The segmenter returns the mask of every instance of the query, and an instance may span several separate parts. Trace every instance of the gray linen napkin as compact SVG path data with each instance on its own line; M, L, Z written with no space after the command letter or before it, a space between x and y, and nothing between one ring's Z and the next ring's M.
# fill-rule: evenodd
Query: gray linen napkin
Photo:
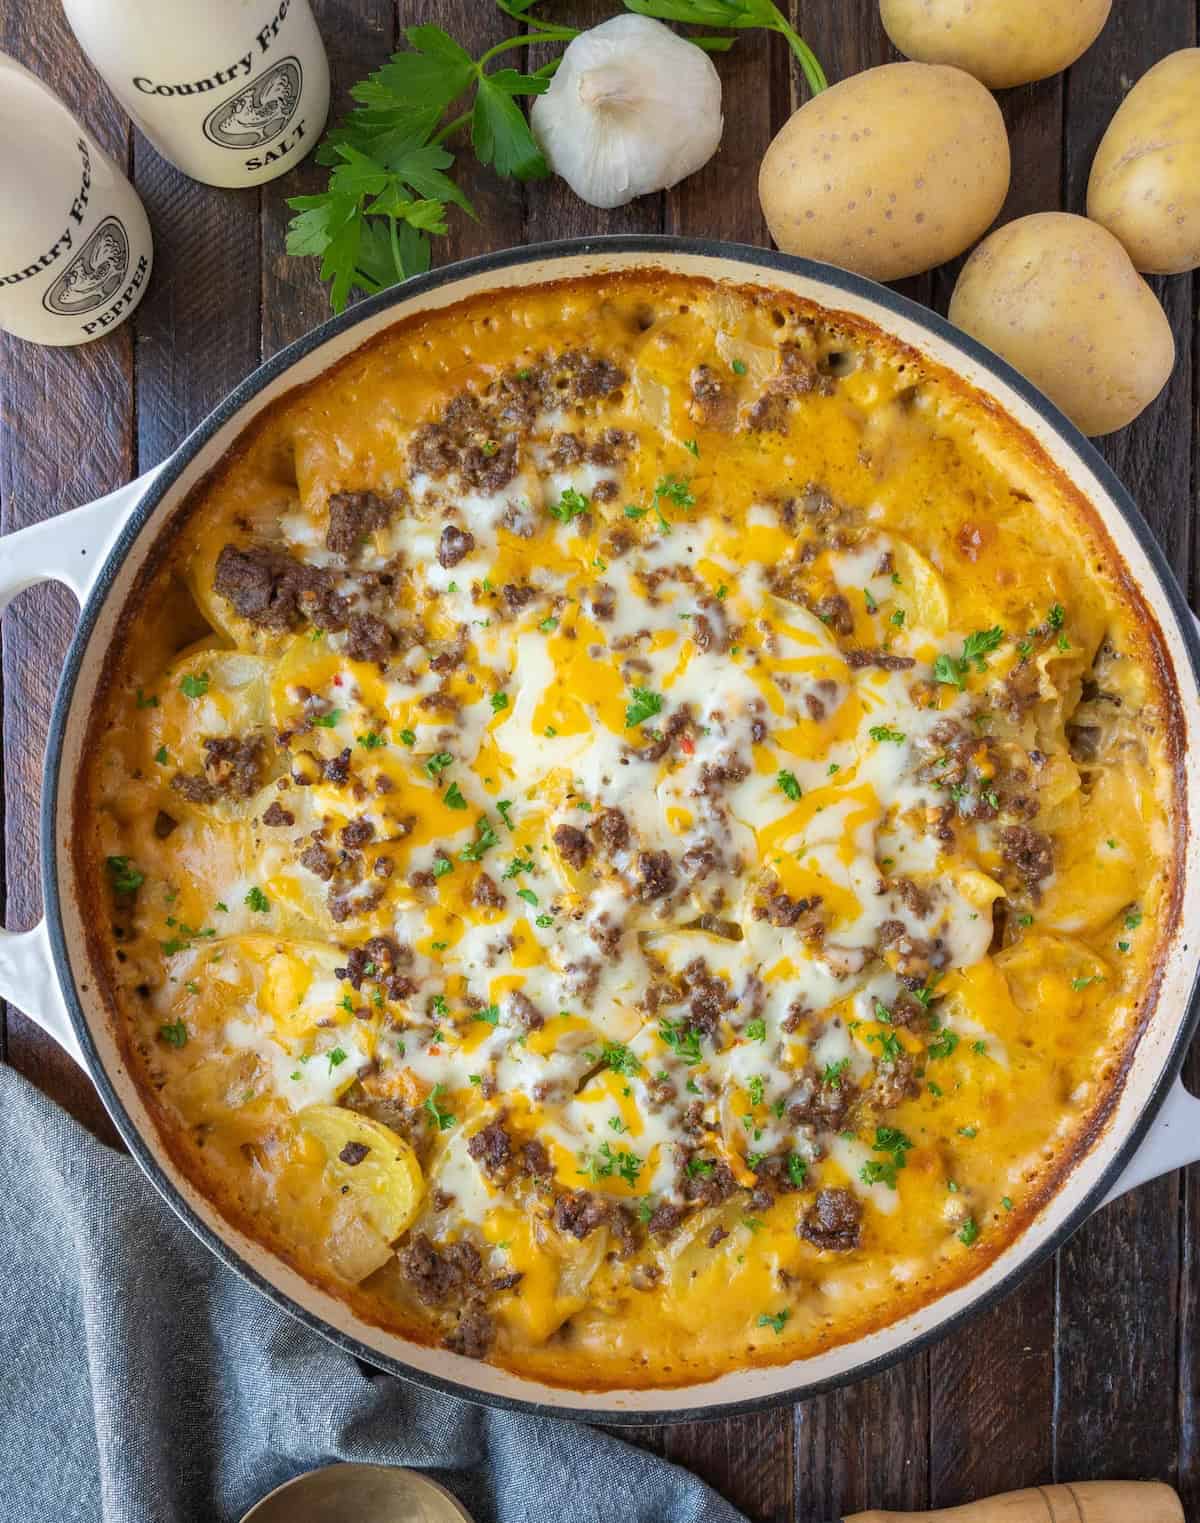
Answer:
M591 1523L739 1523L740 1515L689 1473L591 1428L561 1420L486 1410L372 1371L305 1328L217 1262L164 1205L132 1160L100 1144L11 1069L0 1064L0 1315L5 1320L0 1362L0 1514L6 1523L54 1523L99 1519L112 1523L228 1523L286 1478L337 1459L428 1468L483 1523Z

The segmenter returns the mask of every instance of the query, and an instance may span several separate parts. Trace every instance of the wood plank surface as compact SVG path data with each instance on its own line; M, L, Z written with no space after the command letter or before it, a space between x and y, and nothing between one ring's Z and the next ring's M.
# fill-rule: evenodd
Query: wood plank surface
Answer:
M1017 1292L957 1333L873 1378L801 1405L736 1419L634 1431L627 1436L697 1471L755 1521L820 1523L854 1508L945 1506L1007 1487L1098 1475L1174 1478L1193 1518L1200 1515L1200 1174L1146 1186L1097 1216ZM327 172L310 161L261 189L230 193L196 185L162 162L127 122L78 50L57 6L0 0L0 47L45 77L133 175L155 228L156 274L136 318L99 342L76 350L40 349L0 335L0 525L6 531L92 499L163 457L252 367L329 315L315 262L286 256L287 197L319 188ZM462 154L462 180L480 215L476 223L454 212L437 262L511 245L607 232L665 232L766 244L756 192L757 165L772 134L804 98L803 80L782 39L748 32L716 64L725 88L725 140L712 164L676 188L609 213L590 209L557 180L525 186L500 181ZM1163 54L1198 41L1198 0L1118 0L1103 36L1066 75L999 95L1013 149L1014 181L1001 220L1048 208L1082 211L1092 154L1108 120L1133 82ZM22 596L2 621L4 854L0 875L8 926L30 925L38 916L37 801L45 723L75 613L61 591L37 589ZM1153 282L1176 331L1180 357L1168 388L1140 420L1099 446L1134 496L1180 576L1194 588L1200 575L1200 537L1194 528L1200 475L1200 280L1183 277ZM331 58L336 112L345 108L349 86L385 60L406 25L436 21L477 54L518 28L486 0L313 0ZM896 58L879 21L877 0L786 0L784 9L820 55L831 81ZM16 1011L0 1027L6 1057L103 1136L112 1131L86 1078ZM899 287L944 312L961 261ZM616 0L556 0L553 19L586 26L615 13ZM536 67L552 55L542 44L503 59ZM1200 1080L1200 1052L1189 1069Z

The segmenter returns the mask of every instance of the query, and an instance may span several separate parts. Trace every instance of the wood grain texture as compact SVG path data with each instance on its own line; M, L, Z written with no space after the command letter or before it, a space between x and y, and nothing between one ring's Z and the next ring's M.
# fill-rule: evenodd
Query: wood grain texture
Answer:
M319 278L320 261L288 257L285 250L287 226L293 214L286 205L288 197L317 193L328 181L329 169L316 163L311 155L284 177L262 188L260 212L261 272L261 315L260 356L264 360L330 317L327 293ZM322 7L320 19L331 70L331 124L353 105L348 91L358 81L383 65L396 43L396 15L393 0L330 0Z
M127 325L98 342L75 349L43 348L0 334L0 529L6 532L75 507L123 484L133 473L132 333ZM14 929L34 925L42 910L37 844L41 762L52 698L78 611L72 597L59 586L27 590L3 617L3 647L6 925ZM78 48L58 5L32 12L0 7L0 47L47 82L121 166L127 163L129 126ZM7 1058L100 1135L113 1142L116 1135L90 1083L70 1058L19 1013L13 1011L7 1025Z
M949 1506L994 1490L1090 1475L1176 1478L1190 1518L1200 1514L1200 1175L1158 1182L1107 1209L1017 1293L966 1328L883 1374L795 1409L624 1435L697 1471L759 1523L823 1523L844 1509ZM89 500L162 457L249 369L329 315L315 262L285 256L286 197L320 187L327 172L310 162L254 192L211 191L174 173L133 133L79 52L56 6L0 0L0 45L48 80L134 174L155 228L157 269L137 319L86 349L53 352L0 337L0 520L5 530ZM748 32L716 63L725 85L725 139L714 162L677 188L609 213L586 207L561 182L503 183L462 155L463 183L479 212L478 224L452 211L450 235L435 250L438 263L493 248L595 233L660 231L765 243L756 190L758 160L771 135L805 97L802 77L782 39ZM1118 102L1140 74L1163 54L1197 40L1198 0L1125 0L1089 54L1064 76L1000 95L1012 145L1015 177L1000 221L1045 208L1081 209L1092 153ZM1180 359L1168 389L1144 417L1100 446L1136 498L1180 574L1200 577L1200 539L1193 527L1200 482L1200 282L1186 277L1155 283L1178 336ZM24 595L3 621L5 861L8 924L27 925L37 916L36 805L44 722L75 612L65 595L35 591ZM353 81L381 64L405 25L436 21L478 53L516 28L486 0L313 0L333 68L335 112ZM877 0L780 0L835 80L897 57L880 25ZM16 1013L8 1023L8 1058L98 1131L107 1125L88 1082ZM555 0L554 18L585 26L615 13L618 0ZM899 287L945 311L959 263ZM537 67L550 53L537 45L526 60Z

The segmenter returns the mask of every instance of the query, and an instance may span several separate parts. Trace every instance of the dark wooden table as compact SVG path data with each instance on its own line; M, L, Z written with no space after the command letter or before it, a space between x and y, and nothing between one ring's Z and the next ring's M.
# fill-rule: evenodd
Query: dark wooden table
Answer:
M814 1521L870 1505L923 1509L1053 1478L1158 1477L1179 1485L1190 1515L1200 1518L1200 1172L1150 1183L1099 1214L998 1310L880 1376L811 1402L751 1417L637 1433L637 1440L696 1470L755 1519ZM286 197L318 186L323 173L311 163L257 191L227 192L192 183L163 162L131 126L92 71L51 0L0 0L0 46L52 85L129 170L147 206L157 243L155 276L135 318L109 337L79 350L40 349L0 336L0 503L5 531L89 501L160 461L228 390L261 361L329 315L314 261L285 256ZM799 76L781 39L748 33L719 64L725 85L725 143L711 165L673 191L608 214L591 210L557 181L524 187L469 173L479 224L458 216L438 260L550 238L599 232L655 231L768 243L754 188L764 146L798 102ZM1100 41L1065 75L1000 96L1011 135L1015 177L1003 219L1059 206L1081 212L1092 152L1125 90L1158 58L1198 42L1197 0L1120 0ZM4 861L0 864L8 927L30 926L39 912L35 816L45 723L75 613L70 597L54 589L26 593L3 620ZM1155 281L1174 327L1180 354L1170 385L1141 419L1100 446L1162 541L1181 582L1195 592L1200 569L1193 527L1200 473L1200 329L1195 318L1200 279ZM487 0L399 0L350 0L314 0L332 63L337 98L394 49L400 24L436 20L479 51L515 29ZM871 0L792 0L793 17L835 80L894 57ZM88 1079L15 1009L0 1032L5 1057L104 1138L116 1139ZM944 312L957 270L952 266L904 283L908 293ZM554 14L584 24L615 12L615 0L560 4Z

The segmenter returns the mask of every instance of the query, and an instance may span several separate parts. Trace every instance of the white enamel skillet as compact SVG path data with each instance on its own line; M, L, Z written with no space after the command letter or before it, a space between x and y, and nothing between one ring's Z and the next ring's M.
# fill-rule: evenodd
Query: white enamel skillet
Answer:
M911 1315L847 1345L783 1366L745 1370L685 1388L591 1393L555 1388L439 1349L422 1347L370 1326L227 1223L172 1164L124 1063L88 963L82 930L89 914L72 863L73 809L86 725L105 655L127 599L164 523L261 410L402 318L464 299L564 278L644 267L784 290L874 323L986 392L1029 432L1093 505L1160 626L1179 692L1186 799L1200 800L1200 642L1183 596L1135 505L1093 448L1051 404L1002 361L925 309L881 286L834 268L747 247L684 239L634 236L544 245L493 254L433 272L372 298L283 351L237 387L164 463L115 494L0 540L0 608L25 587L52 578L71 587L83 609L53 706L44 773L39 847L47 918L26 934L0 933L0 994L36 1020L87 1069L130 1150L168 1203L214 1253L291 1313L366 1361L417 1382L479 1401L612 1422L651 1423L717 1416L797 1399L868 1374L997 1301L1107 1199L1200 1156L1200 1104L1184 1092L1177 1075L1196 1021L1200 923L1200 805L1188 808L1179 924L1166 954L1159 991L1104 1125L1026 1232L971 1281Z

